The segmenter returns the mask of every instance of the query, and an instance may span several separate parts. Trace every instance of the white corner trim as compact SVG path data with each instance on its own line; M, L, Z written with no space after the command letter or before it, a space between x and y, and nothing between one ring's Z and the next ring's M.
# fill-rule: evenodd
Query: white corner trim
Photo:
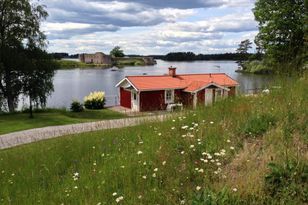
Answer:
M132 111L137 112L141 111L140 110L140 92L135 91L131 91L131 107ZM136 100L134 100L134 94L136 94Z
M134 84L127 78L125 78L121 80L115 87L119 87L122 83L126 81L137 91L139 90L134 86Z
M226 87L221 86L215 83L212 83L208 84L206 86L202 87L199 89L195 91L189 93L196 93L211 86L215 86L221 89L228 91L230 91L230 89Z

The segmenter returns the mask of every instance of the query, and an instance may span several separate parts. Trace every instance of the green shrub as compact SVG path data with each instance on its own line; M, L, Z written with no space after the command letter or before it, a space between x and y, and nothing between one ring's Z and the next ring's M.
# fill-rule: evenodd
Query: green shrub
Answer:
M77 101L73 101L71 104L70 110L73 112L82 112L84 109L83 105L81 105L83 104Z
M242 129L242 133L246 135L247 136L252 136L254 137L262 135L267 131L270 127L271 126L275 125L276 120L272 115L266 114L262 114L264 115L258 115L250 117Z
M103 92L91 92L90 95L85 97L84 100L84 104L85 108L90 109L103 109L105 104L105 93Z
M296 203L295 200L296 199L300 201L304 204L308 202L308 183L307 185L308 177L308 165L305 163L288 162L284 164L271 163L267 165L270 169L270 173L265 177L265 188L267 193L272 197L278 200L283 200L285 205L288 201L292 201Z

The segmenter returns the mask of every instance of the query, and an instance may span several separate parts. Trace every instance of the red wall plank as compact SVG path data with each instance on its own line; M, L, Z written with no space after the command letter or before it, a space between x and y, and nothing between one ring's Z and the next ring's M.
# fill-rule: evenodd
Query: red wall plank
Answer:
M228 96L235 96L236 94L236 87L229 87L230 91L228 92Z
M126 90L125 89L121 87L120 90L120 104L122 107L131 108L131 92Z
M181 100L184 106L187 107L192 107L193 105L193 95L191 93L183 92L182 92L181 96Z
M204 90L200 90L197 94L197 104L200 105L205 105L205 90L203 89Z
M150 111L161 110L165 110L167 105L165 104L164 99L165 95L164 91L147 91L145 92L141 92L140 95L140 111Z

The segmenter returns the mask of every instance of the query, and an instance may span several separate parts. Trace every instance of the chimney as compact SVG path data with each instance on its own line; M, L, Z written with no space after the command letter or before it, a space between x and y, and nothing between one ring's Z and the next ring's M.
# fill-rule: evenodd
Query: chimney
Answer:
M176 77L176 68L171 66L170 68L169 66L169 76Z

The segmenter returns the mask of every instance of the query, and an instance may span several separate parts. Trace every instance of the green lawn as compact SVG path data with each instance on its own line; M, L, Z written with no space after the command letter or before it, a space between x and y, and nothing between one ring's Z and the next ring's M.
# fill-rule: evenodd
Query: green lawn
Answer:
M308 154L307 146L308 138L307 120L308 116L308 79L304 78L277 85L283 88L274 90L270 89L270 94L248 97L239 97L222 101L210 107L193 111L186 111L162 123L147 123L134 127L86 133L53 139L0 151L0 204L78 204L110 205L114 204L139 205L157 204L166 205L190 204L194 205L243 204L308 204L307 186Z
M71 124L76 123L97 121L99 120L123 118L126 115L116 112L112 111L108 109L101 110L85 110L84 112L76 113L71 112L63 110L50 110L43 112L34 113L34 119L29 118L29 113L4 114L0 115L0 134L2 134L29 129L49 126Z

